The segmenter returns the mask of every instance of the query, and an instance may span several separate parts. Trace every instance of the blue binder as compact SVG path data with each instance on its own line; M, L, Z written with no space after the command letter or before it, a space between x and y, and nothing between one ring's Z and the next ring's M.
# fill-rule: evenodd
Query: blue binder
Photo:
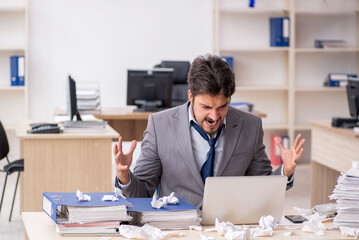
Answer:
M280 17L278 18L270 18L270 46L277 47L288 47L289 45L289 17Z
M222 56L221 58L225 60L229 65L233 72L234 69L233 66L233 57L229 56Z
M17 71L18 79L18 85L20 86L24 86L25 76L25 57L23 56L18 56L18 73Z
M19 82L18 77L18 56L10 56L10 76L11 86L16 86L20 85L17 83Z
M69 193L51 192L44 192L43 195L42 208L45 213L56 223L58 223L57 213L58 209L62 206L75 206L94 207L111 206L128 205L130 204L126 199L119 197L119 201L102 201L102 197L105 195L115 195L113 192L85 193L91 197L91 201L78 201L77 194L73 192Z
M158 211L175 211L190 210L194 210L198 209L187 202L178 197L176 197L180 200L178 204L169 204L159 209L155 208L153 208L151 204L152 198L127 198L126 200L132 204L127 207L128 212L137 212Z

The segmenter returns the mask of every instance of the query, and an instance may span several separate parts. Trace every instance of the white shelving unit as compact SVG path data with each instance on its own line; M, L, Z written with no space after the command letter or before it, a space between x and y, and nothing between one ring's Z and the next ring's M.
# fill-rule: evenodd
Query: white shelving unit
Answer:
M26 60L26 17L27 11L26 0L0 0L0 79L0 118L5 128L10 144L10 155L14 155L14 157L18 157L17 146L18 142L15 136L15 121L26 118L28 114L27 100L28 88L28 81L27 74L25 74L25 86L11 86L10 77L10 56L15 55L24 55ZM25 69L27 65L26 61Z
M358 73L359 51L359 0L257 0L254 8L248 8L248 0L214 0L213 9L214 20L213 41L213 47L214 53L223 56L232 56L234 60L234 68L237 88L232 101L248 101L255 104L255 108L266 113L267 117L262 120L265 133L264 143L269 146L270 134L284 134L289 135L291 143L298 132L302 133L309 140L306 146L306 153L303 160L308 162L310 158L310 128L306 121L308 119L329 119L334 116L349 117L345 88L338 88L322 87L328 73L334 72L353 73ZM290 17L290 47L270 47L270 28L269 21L270 17ZM340 48L320 49L314 48L314 39L338 39L345 40L348 48Z

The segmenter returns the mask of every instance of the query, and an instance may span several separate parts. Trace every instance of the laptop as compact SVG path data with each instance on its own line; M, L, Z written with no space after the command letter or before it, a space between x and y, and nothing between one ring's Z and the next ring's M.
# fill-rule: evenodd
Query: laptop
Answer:
M265 215L272 215L278 223L281 218L285 195L287 182L287 176L271 175L268 176L246 176L224 177L209 177L206 179L203 202L202 215L202 225L214 225L216 217L220 221L228 221L234 224L258 224L260 218Z

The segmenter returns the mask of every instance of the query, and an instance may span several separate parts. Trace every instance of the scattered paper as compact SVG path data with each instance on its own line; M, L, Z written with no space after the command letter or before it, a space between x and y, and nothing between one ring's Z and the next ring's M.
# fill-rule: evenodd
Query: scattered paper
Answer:
M288 232L283 233L283 235L287 237L295 235L294 234L294 232L292 231Z
M245 227L243 230L236 230L228 229L224 236L226 240L246 240L250 239L251 235L251 233L250 229Z
M197 231L201 232L203 230L202 226L198 226L192 225L188 227L190 228L188 229Z
M160 209L161 208L167 205L167 203L162 201L159 199L157 199L154 195L153 198L151 202L151 206L154 208Z
M223 222L225 221L219 222L217 218L216 217L215 224L215 228L219 235L224 235L225 239L227 240L242 239L244 240L249 239L251 234L250 229L245 226L244 225L243 229L239 226L237 226L230 222Z
M206 236L200 233L201 240L214 240L215 238L214 237Z
M161 198L158 199L154 196L151 202L152 207L155 208L159 209L167 205L168 204L177 204L179 203L179 199L173 195L175 195L175 193L173 191L169 196L165 196Z
M272 230L276 229L277 227L277 225L273 216L269 215L267 216L262 216L259 221L259 224L262 229L272 228Z
M79 190L77 190L76 195L78 199L78 201L91 201L91 197L88 195L83 193Z
M359 228L352 228L348 227L340 226L340 230L343 236L347 237L348 236L355 236L353 237L358 238L359 234Z
M146 240L156 240L163 239L164 237L162 231L158 228L151 226L147 224L145 224L140 230L140 234L144 236Z
M165 196L159 199L159 200L167 203L168 204L178 204L179 202L179 200L176 196L175 198L175 194L173 191L169 196Z
M303 226L302 231L305 232L310 232L315 233L315 234L320 236L324 235L325 226L324 225L321 221L321 217L316 213L310 220L303 223Z
M132 239L130 238L141 239L145 239L145 238L140 232L141 227L130 225L120 225L119 230L119 234L126 238Z
M145 224L145 225L141 227L130 225L120 225L119 230L119 234L126 238L133 239L133 238L138 239L154 240L158 240L163 239L169 236L176 236L181 237L185 235L183 233L178 231L162 232L159 228L148 225L150 224Z
M115 186L114 191L115 195L121 197L122 198L126 198L123 194L121 189L120 189L116 187Z
M104 195L102 199L102 201L119 201L119 199L113 195Z
M215 228L218 233L218 234L223 235L230 229L234 231L238 231L242 229L240 227L235 225L230 222L223 222L225 221L219 222L217 218L216 217L215 224Z
M297 214L303 216L312 215L312 211L310 209L306 209L297 207L293 207L294 211L296 211Z
M272 236L273 234L273 229L271 227L265 228L267 229L259 228L258 227L254 229L251 229L250 234L251 236L256 237L263 237Z

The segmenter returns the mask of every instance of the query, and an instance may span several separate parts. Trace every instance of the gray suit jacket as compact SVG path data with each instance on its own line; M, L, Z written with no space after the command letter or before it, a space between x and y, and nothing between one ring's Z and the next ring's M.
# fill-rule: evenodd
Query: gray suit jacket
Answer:
M186 104L170 109L150 115L141 148L141 153L133 172L130 172L131 184L122 191L125 196L130 197L152 197L157 187L159 188L159 196L165 196L173 192L178 196L198 208L202 207L202 202L204 190L204 183L195 161L191 145L190 130L188 115L188 109L189 101ZM216 176L243 176L258 175L281 174L280 168L273 173L271 163L265 152L265 147L263 143L263 132L261 118L249 113L230 107L229 107L226 119L225 143L222 157L220 161L219 168L214 170ZM118 188L117 179L116 179L115 184ZM287 188L291 187L292 183Z

